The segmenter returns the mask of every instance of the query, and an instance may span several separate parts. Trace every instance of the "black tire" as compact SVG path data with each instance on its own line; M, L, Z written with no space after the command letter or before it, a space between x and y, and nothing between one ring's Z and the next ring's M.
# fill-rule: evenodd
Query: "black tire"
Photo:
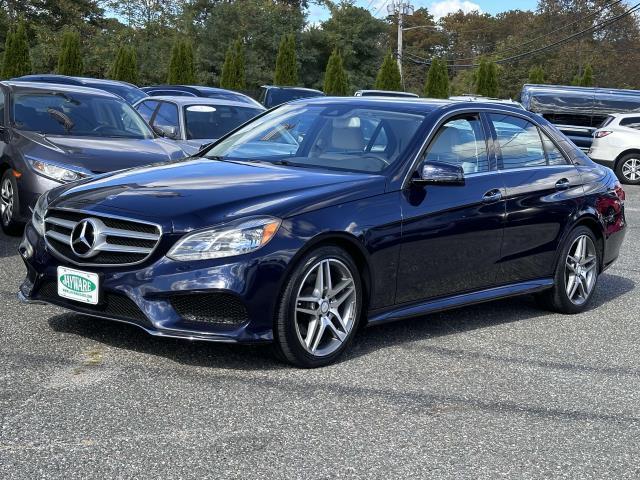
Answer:
M634 153L623 155L616 163L615 170L616 175L621 182L625 184L636 185L640 185L640 154ZM635 179L631 178L635 176Z
M0 183L0 223L5 234L13 236L20 236L23 230L24 224L18 220L20 211L19 208L19 197L17 184L11 169L7 169L2 176Z
M584 226L580 226L571 231L566 240L559 255L554 278L554 287L535 296L538 301L543 307L553 311L565 314L576 314L588 309L592 301L597 284L601 262L601 254L596 237L590 229ZM569 278L567 263L569 256L579 238L586 236L591 241L594 248L595 259L593 282L590 287L586 300L581 299L581 303L577 303L570 298L567 291Z
M352 341L359 326L363 307L364 298L361 278L357 267L353 260L343 249L333 246L324 246L308 252L298 263L286 281L274 322L274 346L276 357L301 368L313 368L325 366L334 362L348 347ZM320 263L327 260L347 269L353 280L353 292L355 296L355 306L351 308L353 313L351 327L339 346L331 345L336 350L324 355L315 355L306 348L296 318L297 306L299 306L298 295L302 288L303 281L306 281ZM326 341L335 343L339 340L330 330L326 330ZM318 304L317 311L321 310L322 305ZM350 296L348 304L352 305L351 300Z

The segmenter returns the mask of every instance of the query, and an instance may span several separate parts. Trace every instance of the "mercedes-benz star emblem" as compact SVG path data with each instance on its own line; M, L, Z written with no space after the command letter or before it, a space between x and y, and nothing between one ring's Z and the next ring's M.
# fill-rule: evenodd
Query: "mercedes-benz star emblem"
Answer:
M99 231L99 225L92 219L86 219L77 223L71 233L70 241L72 250L78 257L86 258L94 255L98 252L94 250Z

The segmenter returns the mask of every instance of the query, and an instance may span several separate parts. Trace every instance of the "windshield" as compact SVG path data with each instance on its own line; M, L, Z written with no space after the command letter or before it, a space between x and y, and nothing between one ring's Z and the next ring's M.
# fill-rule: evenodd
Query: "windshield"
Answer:
M119 96L125 100L132 105L142 99L147 97L148 95L144 92L138 88L132 86L112 84L104 83L93 85L86 85L96 88L112 93Z
M21 130L37 132L50 135L86 136L112 138L150 139L155 137L150 128L138 114L125 101L111 97L96 96L88 94L55 92L47 93L39 92L35 93L19 93L14 96L13 120L16 127Z
M407 113L383 109L342 105L318 105L304 106L292 104L277 109L251 122L206 152L205 157L218 159L273 162L301 166L311 166L361 172L381 172L397 161L407 147L425 118L422 114Z
M271 106L275 106L295 100L299 99L323 96L322 92L317 92L309 90L287 89L282 89L274 88L269 93L269 102Z
M184 108L185 112L186 131L188 139L216 139L221 137L262 112L262 109L222 105L191 105Z

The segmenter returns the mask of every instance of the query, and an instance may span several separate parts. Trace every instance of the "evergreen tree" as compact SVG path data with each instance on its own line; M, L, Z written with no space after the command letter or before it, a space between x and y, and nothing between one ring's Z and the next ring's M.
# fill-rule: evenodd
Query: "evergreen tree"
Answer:
M241 39L237 39L235 43L235 55L234 59L235 73L235 85L234 89L239 90L244 90L246 87L246 79L245 81L246 73L244 46ZM297 78L296 81L297 84Z
M450 92L448 69L447 64L445 60L434 59L429 68L424 88L424 96L431 98L441 98L445 99L449 97L449 90Z
M593 72L592 68L590 64L586 64L580 83L581 86L589 87L593 86L594 81L593 78Z
M347 95L348 87L348 82L346 73L344 69L343 62L341 55L337 49L334 49L328 61L325 74L323 88L325 94L332 96L343 96Z
M274 79L274 84L281 86L294 86L298 84L298 73L296 53L295 36L294 34L291 34L282 36L276 60L276 65Z
M528 83L533 84L544 84L545 81L544 76L544 68L540 65L536 65L531 68L529 72Z
M135 84L138 82L138 78L137 55L135 49L131 46L125 46L120 47L117 52L116 59L111 69L110 78Z
M482 58L476 73L476 93L479 95L489 97L497 97L499 85L498 82L498 68L495 62L490 61L485 58Z
M186 40L177 39L173 46L169 66L167 78L167 83L172 84L191 84L195 83L195 71L193 50L190 42Z
M236 72L235 63L235 51L233 45L230 45L227 50L224 63L222 69L220 81L220 88L231 89L235 88L235 83L236 81L235 76Z
M385 57L382 65L378 72L375 84L375 89L391 91L403 91L400 72L396 61L392 53L389 51Z
M25 24L23 22L19 22L16 28L11 30L7 33L5 47L2 69L2 78L10 78L30 74L32 70L28 43Z
M68 29L63 32L60 52L59 53L57 68L57 73L63 75L78 76L82 74L83 68L83 64L80 49L80 37L78 32L74 30Z

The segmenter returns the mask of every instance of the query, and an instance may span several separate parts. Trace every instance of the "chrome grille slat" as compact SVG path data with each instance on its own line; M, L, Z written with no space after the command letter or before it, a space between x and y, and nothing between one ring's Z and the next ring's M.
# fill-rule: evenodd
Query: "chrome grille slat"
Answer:
M52 253L59 257L77 265L108 267L122 265L131 265L143 262L150 256L160 242L162 230L159 225L118 216L72 209L51 208L45 215L45 241ZM95 230L95 238L91 241L93 248L86 254L77 252L75 243L72 247L72 239L74 228L87 219ZM83 223L82 236L87 225Z
M75 226L78 223L71 221L62 219L54 217L49 217L45 219L45 222L72 230Z
M96 249L102 252L113 252L132 253L149 254L154 249L150 248L140 247L136 247L120 245L115 245L106 243L101 245Z
M106 227L103 231L104 234L108 236L112 236L135 239L156 241L159 240L159 235L151 234L120 229Z
M53 231L46 231L46 236L62 243L69 244L70 242L70 235L66 235L59 232Z

